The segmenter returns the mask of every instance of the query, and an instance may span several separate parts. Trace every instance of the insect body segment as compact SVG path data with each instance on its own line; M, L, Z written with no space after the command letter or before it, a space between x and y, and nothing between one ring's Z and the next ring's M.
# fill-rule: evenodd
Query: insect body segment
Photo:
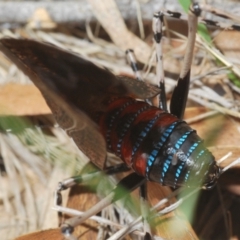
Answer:
M154 88L150 88L143 82L116 77L108 71L99 68L93 64L81 58L54 47L28 40L2 39L0 48L25 72L29 75L41 91L60 126L66 130L76 143L91 159L100 168L104 168L104 152L108 150L116 154L129 166L140 175L150 180L174 187L182 185L192 185L192 178L196 179L194 183L199 184L203 183L212 185L217 180L219 169L216 165L213 156L203 145L202 141L197 135L187 124L177 117L143 101L138 101L131 96L141 96L145 99L158 93ZM69 66L67 71L62 70L63 76L49 71L52 62L45 63L44 58L39 58L33 62L27 61L27 56L32 59L36 49L40 49L43 57L50 51L57 59L64 59L64 64ZM69 83L66 77L71 77L69 73L74 74L74 78ZM81 72L86 65L90 71ZM105 138L107 149L102 142L101 138ZM74 92L72 92L74 83L76 83ZM56 99L54 93L59 93ZM101 139L97 144L95 139Z
M202 181L209 181L209 173L215 175L215 167L210 167L215 165L214 158L208 150L204 147L203 142L197 135L195 130L191 129L185 122L170 114L158 108L141 101L138 101L128 97L123 98L117 98L110 101L107 108L106 112L100 116L99 125L103 135L107 141L108 150L113 152L117 155L130 167L138 174L147 178L152 181L159 182L162 184L174 187L184 185L191 185L193 177L196 185L202 184ZM208 172L209 167L214 169L212 173Z

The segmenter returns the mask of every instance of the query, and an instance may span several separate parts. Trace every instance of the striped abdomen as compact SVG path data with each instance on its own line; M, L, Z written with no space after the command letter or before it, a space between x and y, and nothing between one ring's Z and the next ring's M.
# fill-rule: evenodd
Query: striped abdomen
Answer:
M173 186L179 186L184 184L191 185L193 179L195 184L208 183L212 181L212 176L216 173L217 169L214 158L210 152L203 146L203 142L197 134L195 130L191 129L185 122L178 119L174 116L162 110L131 98L119 98L110 102L105 113L100 118L100 128L106 140L108 150L115 153L129 166L136 172L152 181L159 182L164 185Z

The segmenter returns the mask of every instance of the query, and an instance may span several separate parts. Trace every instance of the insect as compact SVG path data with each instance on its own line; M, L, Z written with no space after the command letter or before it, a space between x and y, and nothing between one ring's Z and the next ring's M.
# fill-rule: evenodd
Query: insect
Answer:
M132 168L136 172L125 179L126 188L131 189L143 184L145 179L173 187L185 186L202 185L206 188L212 188L215 184L220 175L222 170L216 163L213 156L205 147L203 141L182 119L187 98L190 73L190 67L195 36L193 29L190 33L189 53L185 56L185 65L173 94L170 113L137 99L145 100L154 97L160 92L158 88L124 77L118 77L84 59L50 45L40 43L30 40L4 39L0 41L0 50L6 54L34 83L40 90L60 126L64 129L77 145L91 160L100 170L105 168L106 150L114 153L121 158L128 167ZM65 235L71 234L73 226L79 224L79 219L75 219L63 225L62 230ZM198 5L192 5L191 14L195 24L200 11ZM113 191L113 196L108 202L115 200L119 197ZM160 99L160 105L164 107L164 99ZM164 89L160 84L160 91ZM65 184L62 188L68 186ZM83 216L80 220L84 220Z

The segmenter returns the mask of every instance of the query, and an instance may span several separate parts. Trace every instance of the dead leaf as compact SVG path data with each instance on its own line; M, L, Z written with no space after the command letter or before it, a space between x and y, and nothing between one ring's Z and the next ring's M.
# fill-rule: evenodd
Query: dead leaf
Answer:
M50 114L51 112L41 94L37 88L33 85L26 85L11 83L3 85L0 88L0 115L11 115L20 116L27 115Z
M31 233L17 238L14 240L43 240L47 239L56 240L62 240L64 239L62 233L61 235L60 229L57 228L57 229L42 230L42 231Z

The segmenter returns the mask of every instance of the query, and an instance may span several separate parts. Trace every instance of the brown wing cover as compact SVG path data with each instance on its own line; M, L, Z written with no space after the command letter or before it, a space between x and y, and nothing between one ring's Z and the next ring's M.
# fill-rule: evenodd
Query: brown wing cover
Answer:
M106 155L106 145L102 135L100 134L97 126L84 111L82 111L73 103L76 99L71 99L72 94L71 93L73 86L68 86L70 76L64 76L61 72L61 68L63 67L67 70L67 66L62 66L64 64L69 64L63 60L68 57L67 53L66 56L64 51L61 51L56 48L57 52L54 52L55 48L32 41L9 39L2 39L0 42L0 50L26 74L40 90L60 126L68 132L76 144L91 160L94 164L100 168L104 167ZM59 81L65 85L67 92L62 92L64 87L58 88ZM59 66L55 63L59 57ZM38 58L38 52L42 56ZM70 93L70 98L66 95ZM52 54L56 57L51 58ZM69 70L71 73L71 64ZM54 66L56 68L50 68Z
M90 159L95 164L100 168L104 167L106 152L106 144L96 124L99 114L106 111L106 101L114 97L130 96L136 98L147 98L152 97L159 93L158 89L149 85L127 78L123 78L117 77L107 70L98 67L92 63L75 55L48 44L40 43L32 40L7 38L0 40L0 50L26 74L40 90L59 124L73 139L77 145Z

